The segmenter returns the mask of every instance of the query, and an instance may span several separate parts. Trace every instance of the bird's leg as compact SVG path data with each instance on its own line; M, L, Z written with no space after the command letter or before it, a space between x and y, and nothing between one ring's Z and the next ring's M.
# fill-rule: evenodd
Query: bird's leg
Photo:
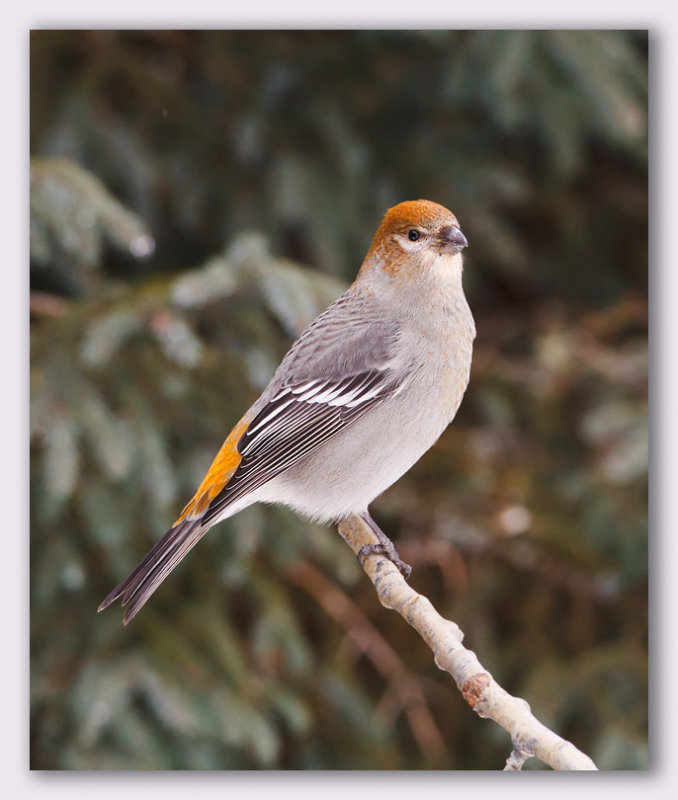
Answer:
M362 546L358 552L357 557L361 567L367 555L377 554L386 556L398 569L406 580L409 578L411 571L411 566L402 561L392 542L379 527L367 511L359 515L363 521L367 524L379 540L379 544L370 544Z

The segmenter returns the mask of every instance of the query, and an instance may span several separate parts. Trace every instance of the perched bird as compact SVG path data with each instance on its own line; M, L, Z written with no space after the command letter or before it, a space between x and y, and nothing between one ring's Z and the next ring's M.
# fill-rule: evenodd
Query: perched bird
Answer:
M316 521L335 522L356 513L374 530L380 544L363 547L360 558L376 551L389 557L408 578L410 567L401 561L393 545L368 514L368 505L412 466L433 445L456 414L469 380L475 325L462 288L462 251L468 244L454 215L441 205L425 200L403 202L387 211L353 284L300 335L280 364L268 386L229 434L196 492L175 523L132 572L101 602L100 611L119 599L127 607L123 623L129 622L169 573L211 527L255 502L283 504Z

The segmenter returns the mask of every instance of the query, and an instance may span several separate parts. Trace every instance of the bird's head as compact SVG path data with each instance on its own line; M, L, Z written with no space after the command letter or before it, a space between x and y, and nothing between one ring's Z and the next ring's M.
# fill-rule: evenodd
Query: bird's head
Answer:
M461 273L461 252L468 244L455 216L444 206L426 200L405 201L388 210L374 237L361 271L372 273L380 271L392 279L403 281L417 280L428 274L444 274L451 271Z

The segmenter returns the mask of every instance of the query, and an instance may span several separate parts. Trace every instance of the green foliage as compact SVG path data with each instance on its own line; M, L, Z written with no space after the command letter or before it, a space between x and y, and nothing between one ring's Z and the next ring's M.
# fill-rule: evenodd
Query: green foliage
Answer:
M644 32L593 31L33 32L31 60L31 766L50 769L441 769L500 768L509 751L508 737L470 711L413 631L382 607L337 533L279 509L254 507L223 523L192 552L127 629L117 608L97 616L95 607L177 517L230 428L264 387L291 341L352 280L383 210L404 198L427 197L453 208L470 242L464 278L479 331L470 387L456 421L412 471L374 504L374 513L413 569L414 586L463 627L468 643L508 690L529 700L536 714L607 768L645 768L647 762L647 38Z
M31 163L30 194L30 229L31 263L37 269L42 268L48 272L41 279L60 288L80 293L87 289L94 291L98 286L95 276L102 259L102 250L106 241L137 258L149 256L155 248L155 243L142 222L109 194L99 180L72 162L62 159L33 159Z

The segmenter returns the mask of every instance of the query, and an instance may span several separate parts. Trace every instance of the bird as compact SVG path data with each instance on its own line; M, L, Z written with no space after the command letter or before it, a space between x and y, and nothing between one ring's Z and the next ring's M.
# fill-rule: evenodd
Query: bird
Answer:
M469 245L454 214L441 204L422 199L402 202L387 210L352 285L302 332L282 360L266 388L228 435L195 493L172 526L131 573L110 592L97 609L101 611L119 599L126 609L122 623L128 624L172 570L213 526L256 502L283 505L316 522L337 523L351 514L358 514L374 532L378 542L362 548L358 554L360 564L372 553L387 556L408 579L412 568L400 559L395 547L367 510L372 501L403 475L435 443L456 414L469 382L476 326L462 286L463 250Z

